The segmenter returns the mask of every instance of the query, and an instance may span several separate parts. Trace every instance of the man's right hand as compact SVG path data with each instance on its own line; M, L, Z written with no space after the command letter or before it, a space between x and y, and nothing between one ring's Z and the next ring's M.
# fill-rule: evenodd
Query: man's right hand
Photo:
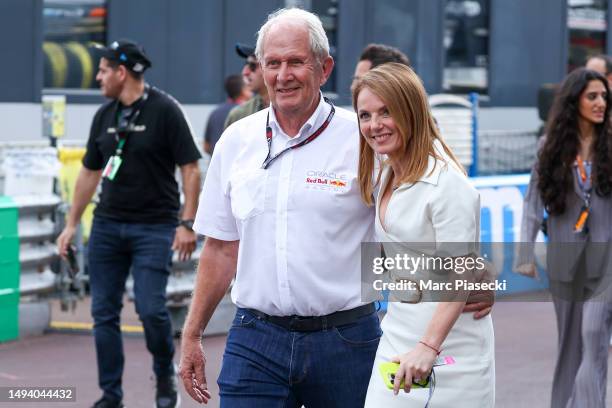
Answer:
M194 289L184 327L181 344L181 354L179 372L186 392L196 401L200 403L207 403L211 396L207 386L205 371L205 365L206 361L202 345L202 333L209 321L215 309L227 291L236 270L239 241L223 241L208 237L200 254Z
M186 391L195 401L205 404L211 399L211 395L207 388L205 372L205 358L203 348L201 342L201 338L190 338L187 336L183 336L181 344L181 355L179 367L179 373Z
M76 227L67 225L62 232L58 237L56 241L57 247L59 253L62 258L67 259L67 253L68 247L71 243L73 239L76 232Z
M67 253L68 247L75 235L77 226L85 209L90 202L101 177L102 170L91 170L84 166L82 166L79 172L74 190L74 195L70 209L66 219L66 225L64 229L57 239L56 242L60 256L67 260Z

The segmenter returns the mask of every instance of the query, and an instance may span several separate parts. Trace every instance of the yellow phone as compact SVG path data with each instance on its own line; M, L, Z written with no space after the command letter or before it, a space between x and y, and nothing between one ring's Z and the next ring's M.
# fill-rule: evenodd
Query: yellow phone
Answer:
M379 364L379 371L388 389L393 389L394 387L395 374L399 368L399 363L387 362ZM449 356L438 357L432 367L455 364L454 358ZM431 373L428 377L417 382L413 380L412 385L413 388L429 388L431 384ZM404 379L400 384L400 389L404 388Z
M394 387L395 374L399 368L399 363L386 362L388 363L381 363L379 366L379 370L388 389L393 389ZM421 379L419 382L412 380L412 388L429 388L431 376L429 376L425 379ZM405 384L403 378L400 384L400 389L403 389Z

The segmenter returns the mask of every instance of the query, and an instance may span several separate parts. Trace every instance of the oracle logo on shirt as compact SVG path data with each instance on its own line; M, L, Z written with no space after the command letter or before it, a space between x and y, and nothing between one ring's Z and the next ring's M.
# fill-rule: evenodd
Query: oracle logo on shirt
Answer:
M308 177L320 177L338 179L343 180L347 180L347 176L343 174L339 174L334 172L330 172L320 171L311 170L306 173Z

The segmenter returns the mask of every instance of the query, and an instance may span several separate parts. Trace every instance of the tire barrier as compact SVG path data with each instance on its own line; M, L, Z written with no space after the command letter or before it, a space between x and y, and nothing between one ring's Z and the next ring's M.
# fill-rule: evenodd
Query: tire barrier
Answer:
M62 43L47 41L43 42L44 71L44 88L66 88L89 89L96 88L96 83L95 78L100 57L100 44L92 42L86 43L81 43L74 41Z
M44 42L43 46L45 74L44 81L44 87L49 88L63 88L66 82L67 66L67 61L66 56L59 44L52 42Z

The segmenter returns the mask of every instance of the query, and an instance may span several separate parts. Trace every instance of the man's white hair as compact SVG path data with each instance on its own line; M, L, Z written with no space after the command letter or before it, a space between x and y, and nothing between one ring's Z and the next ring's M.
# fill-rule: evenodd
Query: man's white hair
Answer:
M255 54L257 59L263 64L263 55L264 51L263 47L265 38L272 26L281 22L286 22L298 25L302 25L308 30L310 47L313 54L320 62L329 55L329 42L320 20L318 16L310 12L297 8L284 8L271 13L266 21L258 32Z

